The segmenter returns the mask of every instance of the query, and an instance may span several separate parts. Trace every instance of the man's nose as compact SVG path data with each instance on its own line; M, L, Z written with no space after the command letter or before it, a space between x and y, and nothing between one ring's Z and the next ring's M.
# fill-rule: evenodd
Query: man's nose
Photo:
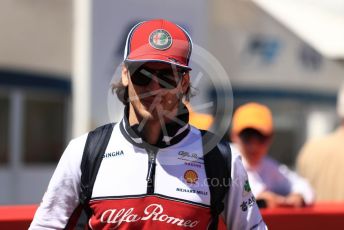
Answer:
M156 91L161 89L158 79L156 75L154 75L153 74L152 79L148 85L147 88L148 90L152 91L153 94L153 91Z

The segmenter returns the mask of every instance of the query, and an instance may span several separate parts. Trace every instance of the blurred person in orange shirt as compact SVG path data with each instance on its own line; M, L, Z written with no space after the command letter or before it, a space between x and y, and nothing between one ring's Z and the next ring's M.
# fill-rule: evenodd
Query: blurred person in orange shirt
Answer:
M260 202L261 206L266 207L300 207L311 204L314 200L314 194L312 189L308 182L289 169L288 167L279 163L268 156L267 155L272 142L274 132L272 115L270 109L264 105L256 103L248 103L239 107L234 113L231 133L231 137L235 147L237 147L243 158L243 163L248 175L249 182L253 193Z
M297 162L297 168L300 174L309 180L311 184L314 188L316 193L316 201L344 201L344 182L343 178L344 172L344 97L344 86L343 84L338 93L337 102L337 113L341 121L340 126L333 132L323 137L311 140L305 143L300 152Z

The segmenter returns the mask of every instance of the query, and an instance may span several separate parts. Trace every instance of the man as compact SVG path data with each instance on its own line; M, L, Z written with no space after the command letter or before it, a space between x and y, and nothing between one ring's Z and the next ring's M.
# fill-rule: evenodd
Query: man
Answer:
M231 134L232 140L237 146L243 156L243 160L244 166L247 171L252 190L257 200L262 201L263 206L272 207L299 207L311 204L314 198L313 192L307 181L300 177L295 173L291 171L285 166L278 163L274 160L267 156L268 151L272 142L273 130L273 120L271 112L267 106L257 103L247 103L237 108L234 114Z
M338 92L337 103L337 113L340 120L340 126L333 132L323 137L310 140L303 145L297 160L297 168L301 175L308 179L315 190L316 194L316 201L323 201L327 202L331 201L344 202L344 185L342 176L344 175L344 96L344 84L341 88Z
M121 122L115 125L101 162L94 185L91 198L87 204L90 209L89 226L93 229L217 229L217 225L221 229L266 229L252 194L246 185L247 177L238 155L232 155L230 163L232 184L225 193L224 207L213 206L213 200L217 195L213 193L220 190L209 183L207 174L226 168L219 165L207 165L208 153L203 152L201 132L188 124L188 112L182 101L187 98L190 89L189 62L192 46L190 36L180 27L166 20L152 20L137 24L130 32L127 39L121 81L113 87L119 98L125 105L125 114ZM80 167L87 134L71 141L63 155L52 178L46 193L31 225L30 229L64 229L70 223L72 215L79 205L80 181L81 174ZM230 152L229 145L225 143L220 146L226 146L222 154ZM214 213L223 211L220 220Z

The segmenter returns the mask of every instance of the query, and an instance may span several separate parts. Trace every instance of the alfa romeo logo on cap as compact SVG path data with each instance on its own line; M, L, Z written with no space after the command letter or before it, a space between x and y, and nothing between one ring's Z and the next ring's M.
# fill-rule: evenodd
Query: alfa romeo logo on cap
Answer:
M172 38L170 34L165 30L161 29L159 29L152 32L149 37L149 44L154 48L160 50L164 50L169 48L172 44Z

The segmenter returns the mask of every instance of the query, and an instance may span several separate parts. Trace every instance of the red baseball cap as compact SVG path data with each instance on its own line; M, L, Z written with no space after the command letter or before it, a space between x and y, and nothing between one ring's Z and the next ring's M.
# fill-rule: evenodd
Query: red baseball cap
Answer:
M155 20L144 21L137 24L130 31L127 38L124 54L124 62L161 62L173 64L177 66L191 70L189 66L189 61L192 49L192 42L190 37L186 31L181 27L169 21L162 19L153 19Z

